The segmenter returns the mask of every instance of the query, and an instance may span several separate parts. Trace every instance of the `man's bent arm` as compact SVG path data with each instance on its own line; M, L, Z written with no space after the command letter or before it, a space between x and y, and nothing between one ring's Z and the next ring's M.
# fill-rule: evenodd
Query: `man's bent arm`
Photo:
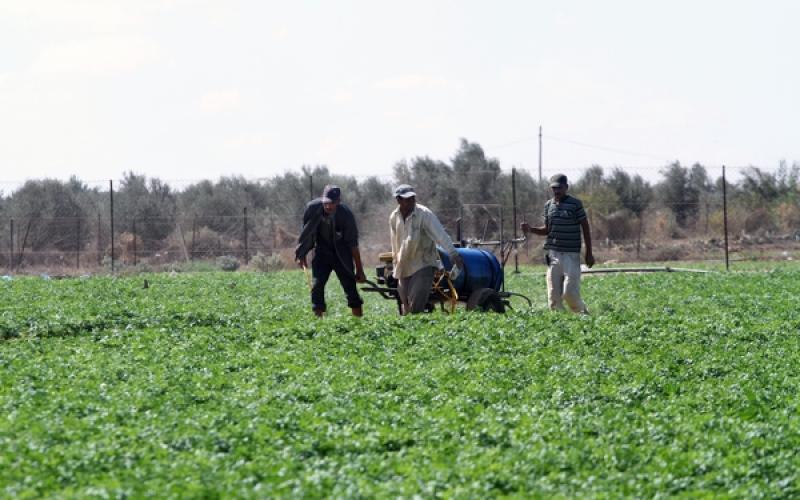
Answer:
M535 227L531 226L524 222L520 225L523 231L523 234L530 233L537 234L535 235L545 236L549 233L549 229L546 225Z

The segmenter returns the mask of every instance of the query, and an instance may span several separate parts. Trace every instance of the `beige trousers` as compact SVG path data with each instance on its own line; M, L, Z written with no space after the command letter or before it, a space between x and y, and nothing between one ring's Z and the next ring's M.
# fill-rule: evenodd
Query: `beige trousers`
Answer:
M564 310L564 301L573 312L588 314L588 310L580 295L580 287L581 273L579 252L560 252L552 250L547 250L548 254L547 289L549 306L551 310Z

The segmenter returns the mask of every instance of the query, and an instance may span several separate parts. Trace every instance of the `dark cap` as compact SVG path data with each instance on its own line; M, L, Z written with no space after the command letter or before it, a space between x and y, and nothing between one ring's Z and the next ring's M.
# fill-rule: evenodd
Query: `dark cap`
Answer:
M552 176L551 175L550 179L550 187L555 187L564 186L568 185L567 176L563 174L556 174Z
M341 191L339 187L334 185L326 185L323 191L321 198L324 203L328 203L335 202L339 200L341 195Z
M415 197L416 195L413 187L407 184L401 184L395 188L394 192L394 196L397 197L406 198Z

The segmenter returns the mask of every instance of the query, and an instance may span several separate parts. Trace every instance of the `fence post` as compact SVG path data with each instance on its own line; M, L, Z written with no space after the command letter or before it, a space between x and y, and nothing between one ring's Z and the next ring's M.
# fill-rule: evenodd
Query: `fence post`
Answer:
M512 187L513 227L513 242L512 247L514 252L515 262L515 268L514 273L519 274L518 260L517 241L516 243L517 235L517 211L516 188L516 168L512 168Z
M176 225L181 237L181 240L184 257L185 262L189 262L190 259L186 245L185 236L180 220L180 216L176 216Z
M725 165L722 166L723 202L723 217L724 239L724 245L725 263L726 271L730 270L729 269L729 258L728 233L727 200L726 180L725 169Z
M76 219L76 269L80 269L80 260L81 238L81 220L78 216Z
M14 256L14 230L15 230L13 217L10 221L10 235L9 258L9 267L10 271L13 270Z
M21 266L25 250L27 243L29 233L32 223L33 219L28 218L28 223L26 227L26 231L20 247L19 252L17 263L15 269Z
M501 266L504 271L505 267L505 264L508 254L504 255L504 211L501 203L500 207L500 214L499 212L500 220L500 238L501 260L502 258ZM505 279L501 286L501 291L505 292Z
M194 263L195 247L195 242L197 226L197 217L196 214L193 220L192 233L191 247L191 251L190 260Z
M134 266L136 266L138 262L137 261L137 244L136 237L137 239L136 222L136 218L134 217L132 222L133 242L133 262Z
M270 231L272 235L273 239L272 251L274 252L277 251L278 243L278 236L277 234L274 215L270 215Z
M642 214L640 213L639 212L638 222L639 222L637 234L636 253L637 262L640 258L641 238L643 226Z
M9 251L9 265L8 263L9 275L13 271L14 249L14 220L12 217L10 220L10 228Z
M101 215L98 209L97 216L97 235L96 242L97 264L99 268L102 264L102 254L101 231Z
M244 255L245 265L247 265L249 261L248 235L248 226L247 207L243 207L243 223Z
M109 180L110 207L110 231L111 253L111 269L112 275L115 271L115 260L114 237L114 211L113 188L113 180Z

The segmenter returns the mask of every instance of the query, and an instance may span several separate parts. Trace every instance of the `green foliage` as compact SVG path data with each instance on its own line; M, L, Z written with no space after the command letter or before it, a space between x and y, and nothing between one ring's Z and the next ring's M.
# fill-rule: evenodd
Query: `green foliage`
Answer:
M331 286L330 317L314 321L302 272L149 276L146 290L140 277L47 281L29 277L1 283L0 350L0 495L9 497L166 496L223 497L606 497L795 497L800 495L797 476L800 441L797 412L800 312L787 298L800 294L800 276L796 267L770 273L609 275L587 278L582 289L594 316L582 317L545 311L541 273L508 274L508 289L532 295L535 308L501 315L462 312L398 318L393 303L367 295L364 319L351 318L340 290Z
M705 168L698 164L693 165L691 169L681 166L679 162L675 162L661 172L665 179L657 185L656 190L660 195L660 201L667 208L672 211L679 226L684 227L694 224L699 211L701 196L712 189Z
M467 139L461 138L460 146L452 160L452 167L463 203L497 203L499 199L500 186L498 182L501 172L499 161L494 158L487 158L483 149L478 143L470 143Z
M782 202L797 203L800 198L800 191L798 187L798 178L800 178L800 165L794 164L790 167L782 161L776 173L770 173L756 167L750 167L742 172L743 177L740 183L741 189L741 197L744 198L749 207L756 208L769 206L776 201Z
M610 188L615 192L620 203L623 207L639 217L649 206L654 196L652 187L639 175L635 175L632 177L626 172L616 167L608 181Z
M449 164L426 157L415 157L411 162L403 161L397 163L394 168L394 175L397 183L408 183L415 187L418 201L434 211L445 227L454 227L459 214L458 208L463 204L496 204L502 201L502 194L510 188L510 182L505 183L498 161L493 158L487 158L481 146L461 138L459 148ZM482 234L483 224L476 220L474 226L464 228L469 235L478 235Z
M452 167L443 162L434 160L428 157L416 157L409 163L404 160L394 165L394 174L397 184L405 183L414 186L418 201L440 214L443 209L451 209L460 205L459 191L457 188ZM448 221L444 221L446 226Z
M243 218L243 209L250 203L258 203L262 200L266 201L266 194L258 195L259 187L241 177L224 177L215 183L205 180L187 187L182 194L179 201L181 213L191 217L197 221L200 227L207 227L217 233L226 234L239 233L241 229Z
M7 214L16 219L20 242L24 242L29 249L38 250L51 246L61 250L76 250L79 239L85 241L88 234L88 225L84 220L87 214L85 207L79 203L79 197L87 188L74 178L67 184L54 179L34 180L27 181L23 186L13 193L8 201Z
M138 175L132 172L126 172L116 195L115 204L115 221L120 232L128 232L141 238L146 249L158 248L163 240L175 229L176 195L168 185L156 178L147 179L145 175Z

